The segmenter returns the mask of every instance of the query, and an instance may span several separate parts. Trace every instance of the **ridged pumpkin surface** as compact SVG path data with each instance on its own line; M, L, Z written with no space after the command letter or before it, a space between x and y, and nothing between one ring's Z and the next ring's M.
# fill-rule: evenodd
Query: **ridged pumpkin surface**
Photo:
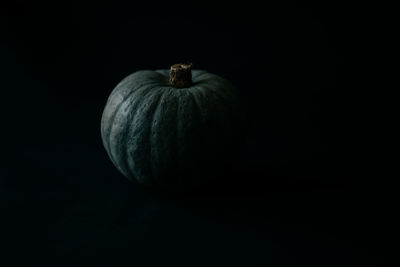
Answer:
M151 71L147 70L133 73L120 82L110 95L104 110L101 122L101 133L104 146L110 158L116 167L129 179L135 179L143 184L176 187L206 182L208 178L222 172L230 166L232 160L238 149L238 138L241 128L240 121L241 115L237 90L226 80L218 76L205 71L197 70L192 70L192 85L187 88L176 89L169 84L169 70L163 70Z

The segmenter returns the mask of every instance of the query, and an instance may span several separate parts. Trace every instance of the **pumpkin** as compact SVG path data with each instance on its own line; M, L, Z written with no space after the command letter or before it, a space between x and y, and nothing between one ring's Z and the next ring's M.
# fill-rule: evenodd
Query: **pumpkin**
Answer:
M192 70L190 64L175 64L168 70L146 70L138 71L128 76L119 83L110 95L104 109L101 121L101 133L103 144L112 162L123 175L130 179L146 185L172 188L205 184L215 181L227 168L231 168L239 148L239 139L242 133L241 120L243 113L240 106L240 99L238 90L227 80L203 70Z

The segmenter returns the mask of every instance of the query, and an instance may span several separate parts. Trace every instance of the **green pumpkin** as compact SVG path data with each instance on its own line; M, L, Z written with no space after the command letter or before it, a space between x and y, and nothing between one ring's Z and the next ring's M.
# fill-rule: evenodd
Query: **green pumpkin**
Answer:
M242 111L240 105L238 90L228 81L214 74L201 70L193 70L189 69L190 73L184 73L185 77L177 75L179 81L184 83L175 82L176 87L170 84L173 79L172 71L166 70L150 70L138 71L128 76L118 84L109 97L102 116L101 125L101 133L104 146L111 160L121 173L129 179L151 186L172 187L191 186L213 182L229 168L231 168L240 146L241 126ZM189 77L189 82L184 80Z

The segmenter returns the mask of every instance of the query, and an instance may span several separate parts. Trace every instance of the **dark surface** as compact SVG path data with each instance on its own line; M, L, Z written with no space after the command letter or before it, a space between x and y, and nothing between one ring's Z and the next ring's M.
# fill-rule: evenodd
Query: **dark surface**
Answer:
M354 131L360 118L353 101L356 71L353 52L359 50L357 39L362 27L354 24L356 11L348 4L307 2L302 5L290 3L260 5L252 2L224 5L195 2L183 5L126 3L99 1L95 4L26 2L3 4L0 10L0 68L2 124L1 128L2 152L0 170L1 248L1 266L127 266L146 264L152 266L170 265L199 266L248 266L256 262L268 266L377 266L385 222L379 177L370 178L372 166L363 161L364 151L359 149L361 136ZM122 78L136 70L165 68L182 61L192 61L195 68L206 69L229 79L242 90L248 109L248 136L239 165L227 173L225 179L232 180L225 187L211 188L206 192L187 192L177 195L149 191L128 181L114 168L101 144L100 121L102 111L109 93Z

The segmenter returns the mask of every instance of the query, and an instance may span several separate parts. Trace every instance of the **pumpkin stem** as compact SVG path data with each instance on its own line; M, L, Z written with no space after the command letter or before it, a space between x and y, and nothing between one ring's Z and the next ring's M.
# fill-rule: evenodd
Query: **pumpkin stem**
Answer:
M186 88L191 86L192 82L192 75L191 68L192 70L192 65L191 63L189 64L175 64L170 67L170 84L176 88Z

